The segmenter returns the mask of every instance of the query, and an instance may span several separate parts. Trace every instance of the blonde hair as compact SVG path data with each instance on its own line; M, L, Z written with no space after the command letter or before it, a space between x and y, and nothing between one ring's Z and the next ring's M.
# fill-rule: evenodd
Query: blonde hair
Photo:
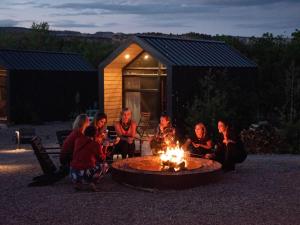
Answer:
M196 124L194 128L195 128L195 130L198 125L203 131L203 137L206 137L207 133L207 130L205 126L202 122L200 122Z
M73 131L74 129L78 129L82 128L86 121L87 120L89 119L87 115L88 114L81 114L79 115L75 118L75 119L73 123L73 127L72 125Z
M123 117L124 112L129 111L131 114L132 117L132 111L127 107L125 107L125 109L124 107L120 113L120 122L122 119L122 115ZM131 118L130 119L131 121Z

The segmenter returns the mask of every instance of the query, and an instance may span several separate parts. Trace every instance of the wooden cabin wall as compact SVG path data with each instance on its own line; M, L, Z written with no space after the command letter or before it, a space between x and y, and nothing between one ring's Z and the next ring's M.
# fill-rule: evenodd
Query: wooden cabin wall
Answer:
M107 124L110 125L114 125L112 124L118 120L119 120L120 113L122 109L122 69L120 68L114 69L116 68L108 68L104 69L104 112L107 114L108 118Z

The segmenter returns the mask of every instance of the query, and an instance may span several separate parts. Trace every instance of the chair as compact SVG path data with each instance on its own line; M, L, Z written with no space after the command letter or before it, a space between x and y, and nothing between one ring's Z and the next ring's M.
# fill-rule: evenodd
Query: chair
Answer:
M47 148L42 145L42 141L40 137L36 136L31 139L31 144L35 155L38 160L39 163L44 174L33 178L34 182L30 183L29 186L40 186L52 184L66 176L63 171L59 170L58 170L56 166L52 160L49 155L54 154L60 154L60 151L52 151L50 152L46 150L55 149L60 149L57 147L47 147Z
M29 144L31 143L31 139L36 135L35 130L34 128L19 128L19 136L16 136L16 143L18 143L18 140L20 144ZM18 139L19 137L19 141Z
M107 131L108 131L107 135L110 141L114 141L117 137L117 134L114 126L107 126ZM115 152L114 147L115 146L111 147L111 149L112 155L110 157L112 162L113 158L113 155L117 155L117 158L119 158L119 154Z
M109 139L112 140L116 139L117 135L116 131L114 126L107 126L108 134L107 134Z
M62 147L64 141L67 137L72 131L73 130L58 130L60 131L56 131L56 135L59 146Z
M142 148L143 142L149 140L149 130L153 130L154 128L154 126L150 119L151 117L151 113L149 112L141 112L140 119L137 125L137 126L136 130L139 137L135 139L139 141L139 150L136 151L135 155L141 155Z

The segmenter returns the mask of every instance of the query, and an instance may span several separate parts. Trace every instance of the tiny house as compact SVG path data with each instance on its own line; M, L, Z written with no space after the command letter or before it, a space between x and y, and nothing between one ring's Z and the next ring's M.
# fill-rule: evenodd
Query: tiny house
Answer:
M69 119L72 113L77 113L93 106L98 100L98 79L96 70L78 54L68 53L51 52L8 50L0 49L0 120L9 123L25 123L43 121L65 120Z
M192 94L191 90L198 76L201 76L211 69L225 70L229 74L248 74L254 74L257 67L256 64L223 42L202 40L195 40L167 37L162 37L143 35L134 37L125 43L116 50L105 60L99 66L99 90L104 90L104 92L99 92L99 98L102 108L108 115L108 124L118 120L120 111L124 107L128 107L132 110L134 119L138 121L141 112L151 112L151 116L153 120L158 120L159 116L162 112L166 112L174 118L178 116L180 104L180 98L190 99Z

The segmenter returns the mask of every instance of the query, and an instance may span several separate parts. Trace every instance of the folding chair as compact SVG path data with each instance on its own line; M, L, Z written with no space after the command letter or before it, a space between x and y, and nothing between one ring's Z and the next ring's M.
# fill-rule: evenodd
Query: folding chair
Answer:
M141 155L142 148L143 142L149 140L149 130L152 130L154 127L150 119L151 117L151 113L149 112L141 112L140 119L137 125L137 126L136 130L139 137L135 139L139 141L139 150L136 151L135 155Z

